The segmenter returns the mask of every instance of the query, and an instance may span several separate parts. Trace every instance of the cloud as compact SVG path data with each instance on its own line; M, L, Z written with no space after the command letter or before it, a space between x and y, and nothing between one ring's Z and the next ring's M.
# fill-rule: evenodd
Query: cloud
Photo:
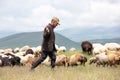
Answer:
M88 25L95 26L99 26L97 27L101 26L109 27L113 26L111 27L115 26L119 26L119 22L120 18L119 20L120 16L120 5L118 4L114 4L107 2L91 2L91 5L89 11L79 15L78 18L78 22L77 22L79 27L79 25L84 26L90 26Z
M7 0L1 0L0 3L0 25L1 29L0 30L5 30L10 29L14 31L38 31L43 30L44 27L49 23L51 18L54 16L58 16L60 18L60 22L61 26L56 29L61 29L73 27L90 27L88 26L98 27L102 26L109 27L120 26L120 1L118 0L78 0L55 0L19 0L21 1L15 0L11 1Z

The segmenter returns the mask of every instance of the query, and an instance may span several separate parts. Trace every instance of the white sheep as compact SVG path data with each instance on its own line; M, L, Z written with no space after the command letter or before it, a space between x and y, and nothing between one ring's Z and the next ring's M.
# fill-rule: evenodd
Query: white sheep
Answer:
M19 52L20 48L18 48L18 47L14 49L14 53L15 53Z
M60 46L58 50L58 52L62 52L60 51L65 52L66 52L66 47L64 46Z
M15 53L16 56L22 56L26 55L26 52L22 52L24 51Z
M57 50L59 50L59 48L57 44L55 44L56 51Z
M9 49L5 49L4 51L5 55L7 53L13 53L11 48L7 48Z
M20 52L26 51L31 48L27 45L25 47L24 45L21 49L20 47Z
M104 52L108 49L104 46L100 45L96 47L93 49L93 55L96 55Z
M95 56L97 60L96 64L100 66L101 65L103 65L103 67L107 64L108 67L108 57L105 52L102 53Z
M120 50L120 45L117 43L106 43L104 46L109 50L116 51Z
M33 63L35 59L34 60L35 56L32 54L28 54L25 56L18 56L22 59L21 60L20 62L24 65L26 65L28 63L32 64Z
M96 67L97 66L103 65L103 67L107 64L108 67L108 57L104 51L103 53L95 55L95 56L89 59L90 63L88 64L96 63Z
M42 53L42 47L41 46L37 46L36 49L35 53L39 55L40 54Z
M76 48L70 48L69 52L70 51L71 52L76 51Z
M4 49L0 49L0 54L4 54Z
M99 46L104 46L102 44L98 43L94 43L92 44L93 48L95 48Z

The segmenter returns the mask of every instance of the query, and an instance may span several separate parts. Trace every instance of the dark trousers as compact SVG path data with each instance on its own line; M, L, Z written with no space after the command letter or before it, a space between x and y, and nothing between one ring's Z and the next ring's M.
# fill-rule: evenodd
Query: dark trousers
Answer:
M54 68L55 66L56 56L54 52L43 51L40 58L34 63L33 64L31 68L32 69L34 69L35 68L45 60L47 56L49 56L51 60L51 68Z

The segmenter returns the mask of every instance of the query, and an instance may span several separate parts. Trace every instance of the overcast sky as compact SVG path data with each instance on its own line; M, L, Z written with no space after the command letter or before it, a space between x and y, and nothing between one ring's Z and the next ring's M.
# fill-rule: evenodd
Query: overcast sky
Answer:
M74 27L90 27L88 26L95 27L103 26L106 27L113 27L117 26L120 27L120 0L0 0L0 31L23 31L27 32L30 31L41 31L50 21L53 16L57 16L60 20L60 24L62 24L56 29L62 29Z

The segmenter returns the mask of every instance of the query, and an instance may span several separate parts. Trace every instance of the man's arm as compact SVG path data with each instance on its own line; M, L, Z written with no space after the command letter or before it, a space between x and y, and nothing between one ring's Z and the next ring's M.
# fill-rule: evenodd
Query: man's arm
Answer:
M45 38L49 38L50 34L50 30L47 26L44 30L44 36Z

